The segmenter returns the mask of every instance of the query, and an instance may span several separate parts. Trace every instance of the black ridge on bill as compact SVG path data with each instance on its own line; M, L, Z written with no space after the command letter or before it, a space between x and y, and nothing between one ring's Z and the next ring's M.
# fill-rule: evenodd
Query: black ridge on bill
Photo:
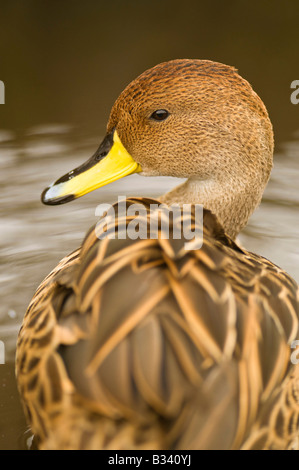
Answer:
M107 156L113 145L113 133L108 133L101 144L97 150L91 158L87 161L75 169L58 179L54 184L54 185L62 183L68 181L74 177L91 168L98 162Z
M100 146L90 159L78 167L63 176L56 181L51 187L55 186L59 184L64 183L68 181L91 168L95 165L101 160L107 156L113 145L113 138L114 130L106 135ZM46 195L50 187L48 187L42 192L41 198L42 202L47 205L57 205L66 203L71 201L75 199L75 196L71 194L66 196L51 199L47 199Z

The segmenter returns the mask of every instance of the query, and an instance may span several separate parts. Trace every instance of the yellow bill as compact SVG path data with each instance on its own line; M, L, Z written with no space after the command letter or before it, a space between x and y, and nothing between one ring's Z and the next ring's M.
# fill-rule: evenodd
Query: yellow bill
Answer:
M120 140L116 130L106 136L96 153L84 164L68 173L48 187L42 194L42 203L52 205L62 204L82 196L94 190L131 174L143 171L140 166L131 156L127 151Z

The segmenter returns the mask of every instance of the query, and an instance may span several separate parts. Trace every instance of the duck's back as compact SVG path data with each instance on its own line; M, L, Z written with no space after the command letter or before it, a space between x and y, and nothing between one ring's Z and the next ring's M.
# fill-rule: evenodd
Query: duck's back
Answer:
M63 260L41 285L28 308L18 340L17 374L26 412L42 448L105 449L142 449L281 448L296 447L298 438L299 406L299 368L291 363L291 343L298 338L299 303L296 283L280 269L265 259L242 250L226 236L210 211L204 211L204 235L201 249L193 251L184 250L184 240L165 239L125 240L97 239L94 228L88 234L81 248ZM148 210L152 200L144 200L143 205ZM133 199L126 204L137 202Z

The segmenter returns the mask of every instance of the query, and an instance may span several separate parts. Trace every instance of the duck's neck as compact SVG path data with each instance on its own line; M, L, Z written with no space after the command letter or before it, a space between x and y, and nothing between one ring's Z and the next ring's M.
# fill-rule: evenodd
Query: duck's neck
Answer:
M193 204L202 204L204 208L208 209L217 216L225 231L233 240L241 230L247 223L248 219L261 200L262 194L262 190L260 183L249 187L236 181L233 188L231 183L219 182L211 180L205 181L193 177L164 195L159 199L163 202L169 204L175 203L184 204L188 203Z

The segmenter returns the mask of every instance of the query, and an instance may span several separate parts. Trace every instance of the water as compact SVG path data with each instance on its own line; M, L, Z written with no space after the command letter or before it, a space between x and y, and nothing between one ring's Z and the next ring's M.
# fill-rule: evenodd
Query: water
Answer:
M79 245L87 229L96 221L95 210L98 203L115 201L118 195L140 195L157 197L177 184L178 180L170 178L149 178L133 175L99 190L65 206L49 207L43 206L40 201L40 193L52 180L84 161L92 154L100 141L102 136L78 136L78 132L70 126L48 125L29 129L18 137L12 132L0 131L0 186L2 203L0 210L1 227L0 250L1 269L0 278L0 324L1 340L5 343L6 365L0 365L0 448L8 449L26 448L26 425L15 384L14 371L14 361L16 338L24 313L36 287L61 258ZM240 236L240 242L247 248L265 256L281 266L299 282L299 250L298 246L299 230L297 219L299 204L298 182L299 178L299 140L295 140L280 146L280 150L275 156L275 166L261 206L252 217L247 227Z

